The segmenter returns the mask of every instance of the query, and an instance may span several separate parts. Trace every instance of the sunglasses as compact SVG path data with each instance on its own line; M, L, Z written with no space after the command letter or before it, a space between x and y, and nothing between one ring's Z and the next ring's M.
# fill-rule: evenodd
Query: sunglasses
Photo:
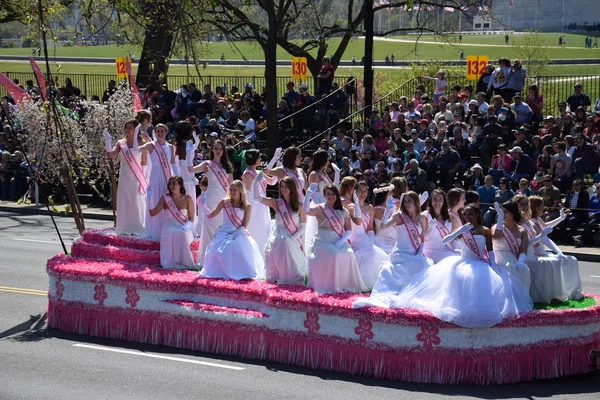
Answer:
M527 186L527 183L521 183L518 185L523 186Z
M545 180L542 182L546 183L553 182L550 180Z

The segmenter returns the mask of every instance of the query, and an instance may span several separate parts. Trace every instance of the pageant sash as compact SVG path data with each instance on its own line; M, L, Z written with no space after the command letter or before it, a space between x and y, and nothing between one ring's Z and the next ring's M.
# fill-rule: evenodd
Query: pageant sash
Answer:
M526 231L528 235L528 238L531 239L535 238L535 232L532 226L525 221L521 225ZM538 247L540 244L541 243L537 243L532 246L534 247Z
M148 187L148 183L145 176L141 166L137 161L133 155L127 144L126 138L119 140L120 148L123 154L124 158L139 184L139 192L144 195L146 194L146 188Z
M263 191L263 194L266 194L267 185L264 179L260 181L260 186ZM243 174L248 173L254 178L256 178L257 174L257 172L253 170L247 169L243 172L245 173Z
M167 184L172 174L170 165L169 160L163 146L156 141L154 141L153 144L155 150L158 158L159 159L159 163Z
M451 219L455 219L461 225L463 224L461 219L459 215L455 212L449 209L448 211L451 218Z
M447 228L443 223L436 219L436 227L442 239L450 234L450 232Z
M511 250L514 255L514 256L518 258L519 254L519 246L516 238L512 232L508 229L506 227L503 231L503 235Z
M209 168L213 173L222 187L226 193L229 187L228 176L228 175L222 167L216 163L212 161L207 161L207 164Z
M365 233L368 233L368 227L370 219L370 217L368 214L364 213L362 215L362 225L364 229ZM362 213L362 210L361 211Z
M320 171L315 171L321 180L325 182L327 184L332 184L332 182L330 178L327 175Z
M299 228L294 221L289 208L286 203L283 199L279 198L276 201L277 208L284 224L289 234L293 236L297 231L298 233ZM303 245L303 239L301 235L297 240L301 249L304 250Z
M461 236L466 245L469 250L479 258L483 260L485 260L488 258L487 249L484 249L484 253L483 257L479 249L476 241L473 234L470 232L466 232L468 233L463 233Z
M402 213L398 213L403 221L405 227L411 240L411 243L417 252L422 242L422 239L417 227L413 220L409 218Z
M188 220L188 218L179 210L171 196L164 194L163 197L165 201L167 208L173 216L181 225L185 224Z
M298 194L299 200L300 202L304 202L304 196L302 184L299 177L298 173L294 171L290 170L286 168L282 168L287 176L292 178L294 180Z
M319 205L323 213L328 221L334 232L338 234L341 239L344 233L344 227L335 213L335 212L325 205Z
M224 209L226 214L234 226L238 229L243 226L243 220L242 220L238 217L232 204L231 201L227 200L228 201L224 201Z

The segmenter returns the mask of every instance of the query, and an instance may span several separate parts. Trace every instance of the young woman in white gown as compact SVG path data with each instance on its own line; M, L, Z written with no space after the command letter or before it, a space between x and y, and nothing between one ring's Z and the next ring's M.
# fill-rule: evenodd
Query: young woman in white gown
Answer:
M358 224L352 219L352 229L350 241L362 279L366 287L371 290L375 284L378 278L381 264L387 260L388 254L374 244L374 208L366 202L369 192L369 186L363 181L357 183L356 190L353 191L353 203L350 203L347 207L350 217L356 217L356 208L360 207L361 222Z
M465 205L465 196L466 192L460 188L453 188L448 191L446 195L447 200L448 208L451 224L451 230L453 231L459 227L463 225L462 219L460 215L462 209Z
M174 129L176 143L175 146L176 162L178 173L183 179L187 194L196 202L196 179L192 171L195 154L193 144L191 140L194 130L194 129L190 122L186 121L180 121L175 124ZM197 226L198 216L197 210L194 211L195 216L192 228L192 232L195 236L197 233Z
M392 199L395 207L394 211L396 211L400 208L401 200L402 195L407 192L407 183L406 178L402 177L393 177L390 182L390 186L392 186Z
M496 268L492 248L492 238L490 230L482 225L481 211L472 204L464 207L463 216L465 223L443 239L443 243L455 242L460 254L448 257L416 276L411 284L390 302L393 308L407 308L430 312L439 319L468 328L484 328L491 327L501 322L504 317L513 318L521 316L533 307L524 288L519 298L513 295L511 286L506 287L505 282L509 282L508 277L501 275Z
M382 226L395 225L397 238L395 247L389 257L389 261L383 263L378 279L369 298L359 299L354 303L356 307L372 305L376 306L389 307L390 301L408 285L416 275L433 265L432 260L423 255L424 245L423 232L427 232L428 222L426 217L420 213L419 198L415 192L409 191L401 197L400 210L389 217L394 208L393 199L389 198L386 205L386 209L382 222Z
M528 254L527 263L530 268L532 281L530 292L534 302L556 303L572 299L579 299L583 296L577 258L570 256L565 256L555 243L546 236L536 245L530 246ZM547 225L538 217L544 213L544 201L541 197L533 196L525 198L518 195L514 197L520 208L527 216L527 222L532 232L528 235L538 235L548 228L552 229L552 227L564 220L565 216L564 210L561 210L561 214L556 221L551 221ZM546 251L545 246L552 250L553 254Z
M440 189L435 189L429 198L427 211L423 213L428 219L428 229L425 235L424 247L423 254L431 259L435 263L441 262L444 258L456 255L450 243L443 243L443 239L449 235L452 231L452 225L450 218L445 192Z
M274 228L265 247L265 264L267 281L274 283L285 284L303 285L307 270L307 261L303 246L304 246L303 235L306 225L306 217L302 209L302 205L299 201L296 186L292 178L285 177L279 181L279 199L269 198L259 189L265 175L260 171L254 181L254 189L253 194L256 200L266 207L271 207L276 211Z
M316 218L318 223L318 228L310 255L308 259L309 272L308 279L308 286L318 293L353 292L360 292L368 290L362 280L358 266L356 262L352 248L348 242L351 235L351 221L347 210L343 208L337 187L328 184L324 190L325 204L310 205L311 198L317 189L317 183L310 185L303 204L303 209L306 214Z
M206 217L205 224L215 218L221 218L222 222L207 247L203 267L198 277L231 279L238 280L251 278L256 279L264 277L264 261L256 243L246 230L251 216L251 207L246 198L246 194L243 184L240 180L234 180L229 187L226 197L220 200L212 211L207 208L207 197L201 196L201 206Z
M356 178L351 176L347 176L340 180L339 189L343 207L347 208L351 204L352 204L354 192L356 187L357 182Z
M149 215L153 218L158 218L162 213L164 216L164 223L161 230L160 243L160 255L161 265L165 268L181 269L194 268L194 262L190 247L193 240L193 234L191 230L193 222L195 205L191 197L185 194L185 189L183 178L179 176L172 176L168 182L168 193L162 195L155 207L149 210Z
M174 147L170 144L166 142L166 136L168 132L168 127L163 124L159 124L155 127L154 132L156 139L148 142L139 148L150 152L150 169L147 192L147 198L148 210L159 202L167 191L168 182L173 173L174 169L178 171L177 165L175 163ZM145 222L146 232L146 236L156 240L160 239L162 227L166 213L160 213L150 219L148 214Z
M502 204L502 207L497 203L494 204L498 219L496 224L492 226L493 247L495 251L496 263L500 269L506 270L511 277L511 280L518 280L529 294L531 283L531 277L529 268L526 263L529 240L527 233L519 224L522 218L518 208L517 204L509 200Z
M304 193L305 183L307 179L303 170L299 167L302 163L302 158L301 151L295 147L288 147L283 153L281 148L277 148L273 157L269 162L263 172L267 175L276 178L280 180L287 176L293 179L297 190L300 203L304 203ZM274 167L281 156L281 166Z
M381 249L387 254L391 253L396 243L396 233L394 225L390 225L383 229L381 225L384 213L385 213L387 199L392 196L394 186L390 184L379 184L374 190L374 211L373 215L374 221L375 235L374 244Z
M325 172L330 163L329 162L329 155L327 151L320 149L313 154L308 180L305 184L305 186L316 184L317 186L317 190L313 195L312 200L314 204L320 204L325 203L325 198L323 194L323 191L326 186L332 184L337 187L339 183L340 170L336 165L335 168L336 179L333 183ZM308 253L316 235L318 222L316 218L309 215L307 221L306 231L304 235L305 245L305 251ZM333 162L332 167L336 164Z
M218 213L221 213L223 207L216 207L221 204L223 198L227 195L230 184L233 179L233 168L227 156L224 142L220 140L216 140L213 144L210 153L209 159L192 168L193 173L198 173L205 172L208 179L208 186L205 194L206 202L206 206L210 210L219 209ZM206 217L203 222L200 246L197 265L202 266L204 263L204 256L209 243L211 242L218 228L226 219L216 215L208 219Z
M134 118L124 123L124 131L125 137L117 142L112 149L110 132L105 131L103 135L106 143L107 156L111 158L119 156L120 162L120 167L117 194L117 208L116 235L124 235L145 236L146 198L148 183L142 167L142 156L145 151L140 149L138 143L138 137L135 132L138 122Z
M252 212L247 230L256 242L262 255L264 256L265 247L270 233L271 225L271 217L269 207L261 203L253 193L255 187L254 182L258 172L256 168L261 164L261 159L259 151L255 149L246 150L245 156L245 160L247 167L243 173L241 179L246 190L248 201L252 207ZM267 186L274 184L277 180L265 175L257 187L260 191L259 196L265 197Z

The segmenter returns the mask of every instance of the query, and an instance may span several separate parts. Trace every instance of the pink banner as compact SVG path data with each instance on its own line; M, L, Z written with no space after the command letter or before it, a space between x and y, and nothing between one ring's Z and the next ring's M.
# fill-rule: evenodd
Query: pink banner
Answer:
M14 101L18 106L22 106L25 100L30 100L31 98L24 90L7 77L4 74L0 73L0 84L4 87L8 94Z
M44 102L47 100L46 93L46 83L44 75L35 61L33 57L29 57L29 60L32 68L37 80L39 87L41 96Z
M131 63L131 60L128 56L126 59L126 67L129 78L130 87L132 92L132 99L134 111L142 110L142 106L139 94L139 91L133 75Z

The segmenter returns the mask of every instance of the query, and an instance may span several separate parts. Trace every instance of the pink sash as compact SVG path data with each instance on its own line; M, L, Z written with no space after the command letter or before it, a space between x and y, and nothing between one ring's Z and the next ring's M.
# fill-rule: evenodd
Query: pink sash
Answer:
M488 258L487 249L484 249L484 256L482 256L480 252L473 234L470 232L466 232L468 233L463 233L461 236L463 240L471 252L475 254L479 259L485 260Z
M519 254L519 247L517 239L511 231L505 227L503 231L503 235L511 250L514 255L514 256L518 258Z
M343 236L344 231L344 227L337 216L334 211L327 206L319 205L323 213L330 224L333 230L338 234L340 238Z
M238 217L232 204L231 201L227 200L228 201L224 201L224 209L226 214L234 226L239 229L239 228L243 226L243 220L242 220Z
M332 184L332 182L330 178L327 175L320 171L315 171L321 180L325 182L327 184Z
M178 208L174 202L174 201L170 195L165 194L163 197L165 201L167 208L173 216L179 223L183 225L184 224L188 221L188 219Z
M158 158L159 159L159 163L167 184L172 174L169 161L166 153L162 145L155 141L153 144L155 150Z
M304 197L303 188L298 174L284 167L284 171L288 177L290 177L294 180L300 201L302 202L304 201Z
M362 225L364 229L365 233L368 233L368 227L370 219L370 216L366 213L362 215Z
M443 223L436 219L436 227L442 239L450 234L449 230L446 227Z
M124 158L139 184L139 192L144 195L146 194L146 188L148 187L148 183L142 169L141 165L137 161L133 155L127 144L126 139L122 139L118 141Z
M529 239L533 239L535 236L535 232L533 229L527 222L523 222L521 225L526 231L528 235ZM539 246L539 243L537 243L532 246L535 247Z
M455 212L449 209L448 211L451 218L457 220L462 226L462 221L459 215Z
M228 177L227 173L225 171L221 166L216 163L212 161L207 161L208 166L216 177L225 192L227 192L229 186Z
M290 211L287 205L283 199L277 199L276 202L277 208L284 224L290 235L294 235L300 229L296 224L293 219ZM303 239L301 235L297 240L302 250L303 250Z
M422 238L418 231L418 229L413 220L401 213L399 214L403 221L405 227L411 240L411 243L417 252L422 242Z
M261 179L260 186L265 194L266 194L267 185L265 181ZM247 173L251 174L253 178L256 178L257 175L256 171L250 170L251 169L246 169L243 174Z

